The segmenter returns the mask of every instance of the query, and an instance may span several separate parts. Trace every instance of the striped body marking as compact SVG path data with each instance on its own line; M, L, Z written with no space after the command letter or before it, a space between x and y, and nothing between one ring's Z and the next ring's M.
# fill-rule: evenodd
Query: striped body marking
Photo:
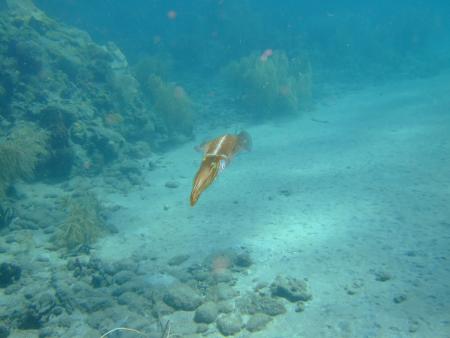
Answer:
M205 156L206 157L218 157L222 159L220 162L221 162L220 166L222 170L225 166L225 163L222 163L223 159L224 161L228 161L228 156L225 154L220 154L219 152L222 148L223 144L225 141L227 137L227 135L223 135L218 141L216 145L212 151L207 153Z

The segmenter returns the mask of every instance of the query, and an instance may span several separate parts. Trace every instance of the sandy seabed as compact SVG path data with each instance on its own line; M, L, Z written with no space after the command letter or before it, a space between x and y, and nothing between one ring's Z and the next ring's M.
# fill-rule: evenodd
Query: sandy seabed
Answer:
M278 275L306 279L313 297L300 314L289 308L286 314L278 316L262 331L251 333L244 330L235 337L265 337L269 338L312 337L450 337L450 71L433 78L401 82L370 88L326 100L309 113L288 122L269 123L247 128L253 139L253 151L238 155L212 186L203 194L195 208L188 205L193 178L202 156L194 150L195 141L152 160L157 165L155 170L146 171L146 184L126 194L112 193L107 188L99 187L95 190L105 205L117 207L109 220L119 232L100 239L94 247L95 254L107 263L144 255L157 257L160 263L178 255L190 255L188 264L203 261L207 256L225 249L247 250L254 261L246 274L240 274L235 287L242 295L262 282L270 283ZM183 334L184 321L192 321L193 312L180 316L170 316L174 333ZM207 139L231 130L213 130L197 139ZM176 182L176 188L167 188L166 182ZM217 331L206 337L220 337Z
M130 257L137 252L148 252L164 259L181 254L190 255L192 261L200 261L210 254L226 248L247 248L255 262L247 273L239 278L237 288L242 292L253 289L259 281L270 282L278 274L307 279L313 298L302 313L290 311L271 322L264 331L252 334L242 332L242 337L450 337L450 72L430 79L416 80L369 88L340 97L329 99L295 121L265 124L247 129L253 139L253 152L240 154L202 196L195 208L190 208L188 200L194 176L202 156L194 151L194 143L187 144L165 155L156 170L148 172L146 179L149 185L125 195L103 193L102 198L108 204L122 206L110 219L120 232L102 239L96 246L97 254L106 260L114 261ZM175 181L180 184L175 190L165 187L166 181ZM203 137L213 137L228 130L216 130Z

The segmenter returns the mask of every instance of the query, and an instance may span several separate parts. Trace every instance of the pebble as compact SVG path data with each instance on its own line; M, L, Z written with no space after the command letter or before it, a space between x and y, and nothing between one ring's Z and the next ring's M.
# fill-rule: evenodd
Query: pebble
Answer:
M234 313L230 313L232 314L225 314L220 316L217 321L217 327L222 334L226 336L233 335L237 333L241 330L243 323L242 324L242 319L239 314Z
M178 188L179 187L179 183L175 181L168 181L165 183L165 187L172 189Z

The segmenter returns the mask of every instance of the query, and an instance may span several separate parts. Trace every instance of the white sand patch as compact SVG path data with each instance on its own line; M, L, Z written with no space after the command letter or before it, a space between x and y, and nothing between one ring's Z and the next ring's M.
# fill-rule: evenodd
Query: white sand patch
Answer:
M163 263L175 255L190 254L193 260L201 261L206 255L224 248L248 248L255 262L248 275L237 283L241 290L251 289L257 280L270 282L278 273L307 279L313 295L304 312L299 314L291 310L271 323L265 331L250 335L256 337L449 337L450 326L450 87L450 73L431 79L412 81L371 88L329 102L296 120L277 124L270 123L248 129L254 144L253 152L239 155L200 199L194 209L188 205L192 181L202 156L194 151L194 143L185 145L165 155L163 167L148 172L147 180L150 185L127 195L104 195L104 201L123 206L111 219L120 232L101 240L97 246L98 254L105 259L118 260L130 257L136 252L159 257ZM389 273L393 278L384 282L375 280L379 271ZM179 182L179 188L169 189L163 184L171 180ZM354 295L348 295L346 288L356 285ZM399 296L406 296L406 300L397 304L393 299Z

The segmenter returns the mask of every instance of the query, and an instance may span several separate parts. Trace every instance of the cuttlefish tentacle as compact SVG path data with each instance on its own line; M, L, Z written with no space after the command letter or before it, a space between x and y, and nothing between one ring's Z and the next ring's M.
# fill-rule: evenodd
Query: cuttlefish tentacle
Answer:
M212 184L218 175L229 163L236 154L243 149L250 150L251 144L251 139L248 133L242 132L237 135L231 134L227 134L216 138L209 142L205 143L202 147L204 152L204 156L202 162L193 182L193 187L190 198L190 202L191 206L194 206L198 200L202 192Z

